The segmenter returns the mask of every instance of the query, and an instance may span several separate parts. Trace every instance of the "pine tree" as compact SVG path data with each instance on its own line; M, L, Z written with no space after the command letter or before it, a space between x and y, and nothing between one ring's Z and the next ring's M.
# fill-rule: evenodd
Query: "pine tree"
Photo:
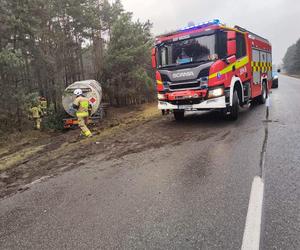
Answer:
M151 77L152 73L150 65L150 49L152 44L151 27L150 23L133 22L131 14L124 11L121 1L117 0L112 4L107 0L0 0L0 87L6 91L0 93L0 132L15 129L23 129L27 119L26 101L28 96L37 95L43 95L54 108L54 113L62 112L61 101L61 95L66 86L78 80L93 78L102 82L105 88L104 95L110 97L109 102L120 104L134 104L152 100L154 93L154 86Z
M116 104L137 104L145 101L154 91L154 86L150 84L151 80L150 76L147 70L150 68L150 52L153 41L150 30L151 30L151 26L150 22L142 23L138 21L133 22L131 13L122 13L114 24L112 28L111 40L108 47L107 56L106 79L111 96Z
M286 53L283 59L284 67L284 68L287 72L288 73L293 73L294 69L294 64L295 66L294 58L295 60L294 56L296 53L296 44L291 45L289 48L288 48Z
M295 53L293 57L294 66L293 67L293 73L298 74L299 76L300 72L300 39L296 42L295 49Z

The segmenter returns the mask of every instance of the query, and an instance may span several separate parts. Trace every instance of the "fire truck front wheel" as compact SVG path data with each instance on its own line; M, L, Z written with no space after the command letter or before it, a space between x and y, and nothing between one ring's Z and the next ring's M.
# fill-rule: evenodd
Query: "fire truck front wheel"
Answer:
M227 114L227 118L230 120L236 120L238 119L239 109L239 99L237 90L234 90L232 102L232 107L231 105L228 109L229 113Z
M174 113L174 117L176 121L180 121L184 120L184 110L174 110L173 113Z

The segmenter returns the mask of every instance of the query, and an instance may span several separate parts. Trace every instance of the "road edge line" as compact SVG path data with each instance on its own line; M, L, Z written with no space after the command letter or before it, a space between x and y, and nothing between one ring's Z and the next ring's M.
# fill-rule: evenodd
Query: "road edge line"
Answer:
M261 177L255 176L253 180L251 190L246 221L241 250L260 250L260 236L261 232L262 212L263 205L264 187L264 183Z

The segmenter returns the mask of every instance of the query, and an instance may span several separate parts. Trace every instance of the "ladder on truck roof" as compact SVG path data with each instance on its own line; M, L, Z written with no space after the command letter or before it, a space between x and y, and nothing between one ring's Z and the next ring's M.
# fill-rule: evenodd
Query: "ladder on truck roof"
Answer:
M258 38L266 42L267 43L268 43L270 42L266 39L246 29L236 25L235 24L234 28L242 32L248 32L248 33L256 38Z

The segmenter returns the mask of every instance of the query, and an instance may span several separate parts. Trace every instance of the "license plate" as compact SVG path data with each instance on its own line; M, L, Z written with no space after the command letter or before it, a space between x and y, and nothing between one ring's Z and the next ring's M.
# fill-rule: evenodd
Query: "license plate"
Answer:
M189 110L193 108L192 105L180 105L179 104L178 109L186 110Z

